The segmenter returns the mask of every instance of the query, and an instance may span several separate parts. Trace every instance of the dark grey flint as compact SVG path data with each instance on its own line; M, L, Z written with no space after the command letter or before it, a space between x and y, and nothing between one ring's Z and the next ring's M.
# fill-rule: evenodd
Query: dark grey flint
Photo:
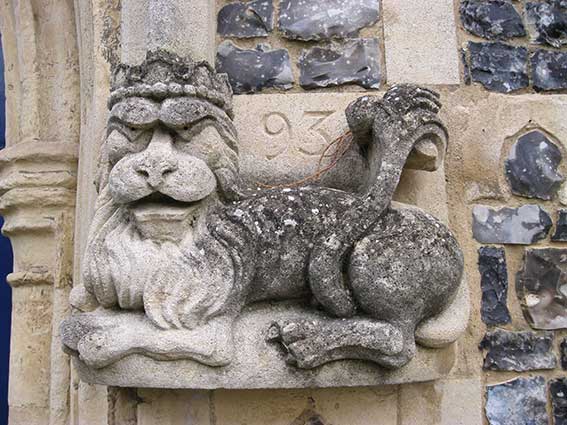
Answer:
M505 253L504 249L492 247L481 247L479 250L479 257L478 264L481 277L482 302L481 305L481 317L484 323L488 325L500 325L510 323L511 319L507 305L508 278L508 274Z
M219 45L217 52L216 68L219 73L226 73L235 94L252 93L268 88L290 89L293 85L293 77L290 56L286 49L272 49L266 45L259 45L254 49L240 49L230 42L226 41Z
M532 332L514 332L498 329L486 334L480 344L479 348L487 351L484 361L483 367L485 370L508 371L514 371L518 372L534 370L549 369L554 369L557 365L557 360L553 351L553 338L554 336L552 332L546 332L539 334Z
M516 47L499 42L491 43L483 43L469 42L468 47L470 52L471 64L471 73L473 81L481 83L486 89L502 93L509 93L527 87L529 83L528 74L528 52L526 48L522 47Z
M558 167L562 160L561 150L542 132L535 130L521 136L512 146L505 164L506 176L513 194L529 198L537 198L545 200L549 200L553 198L565 178L558 171Z
M537 50L531 57L531 67L533 84L535 89L539 91L549 91L563 89L567 88L567 52L546 50Z
M521 244L528 245L545 238L549 232L552 225L551 219L548 213L540 207L536 205L526 205L519 208L504 208L496 210L486 206L476 205L473 209L473 236L478 242L485 243L512 244Z
M559 48L563 45L567 44L567 11L557 4L543 2L539 3L527 3L526 8L528 24L532 38L532 42L540 44L547 44L553 47Z
M502 384L487 387L486 396L486 403L485 410L489 425L549 425L549 419L546 409L547 401L545 379L540 376L530 378L518 378Z
M281 0L280 7L279 29L286 38L306 41L311 40L328 40L332 38L345 38L357 36L361 29L375 24L379 18L379 0L334 0L316 1L294 0Z
M326 47L317 47L307 50L303 50L299 60L300 76L300 85L308 89L341 85L351 83L370 89L378 89L380 84L379 48L377 39L354 39L342 44L332 44Z
M460 11L461 21L464 27L469 33L483 38L492 40L494 39L505 40L516 37L524 37L526 33L521 16L511 2L504 0L494 0L490 1L482 0L464 0L461 4Z
M273 13L274 11L273 0L257 0L255 1L230 3L224 6L219 12L217 19L217 31L221 36L228 37L247 38L267 36L273 29Z

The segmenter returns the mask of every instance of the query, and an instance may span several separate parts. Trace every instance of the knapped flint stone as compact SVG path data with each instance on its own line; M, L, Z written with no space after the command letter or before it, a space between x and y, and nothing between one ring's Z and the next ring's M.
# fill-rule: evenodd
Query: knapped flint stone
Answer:
M481 276L482 299L481 312L481 316L484 323L488 325L497 325L510 323L511 319L507 305L508 275L504 249L492 247L481 247L479 250L479 269Z
M555 233L551 236L552 241L559 242L567 242L567 210L558 210L558 217L555 226Z
M549 384L549 391L551 396L552 412L554 419L554 425L567 425L567 378L558 378L550 381Z
M254 49L240 49L230 42L226 41L219 45L216 60L216 72L227 73L233 90L236 94L257 92L265 88L273 87L281 89L290 89L293 84L293 77L290 57L287 49L276 49L272 50L266 45L259 45Z
M556 367L557 361L552 349L553 339L554 336L552 332L546 332L539 334L532 332L514 332L498 329L487 333L479 345L479 349L488 350L484 360L483 369L487 370L504 371L515 371L519 372L524 371L546 369L552 369Z
M567 44L567 12L558 4L544 3L527 3L526 7L528 28L530 29L531 36L531 42L539 44L547 44L551 46L559 48L563 45Z
M501 0L485 1L487 0L464 0L461 4L460 11L461 21L465 29L472 34L487 39L496 39L505 40L516 37L524 37L526 33L521 17L515 8L509 1Z
M317 47L307 50L303 50L299 60L300 73L300 85L307 89L334 86L353 83L369 89L377 89L380 85L379 49L377 39L353 39L339 45L333 44L326 47Z
M520 244L526 245L534 243L546 237L552 225L551 219L548 213L537 205L525 205L519 208L504 208L496 210L486 206L476 205L473 209L473 235L476 240L481 243Z
M242 38L263 37L273 30L273 10L274 12L273 0L257 0L255 1L230 3L224 6L219 12L217 19L217 31L221 36Z
M549 201L556 193L565 178L556 171L562 159L561 150L541 132L536 130L521 136L511 148L508 158L505 163L506 176L512 191L516 195L531 198L537 198Z
M567 249L546 248L544 249L527 249L524 255L523 266L518 273L516 281L516 289L522 305L525 316L531 326L537 329L543 329L550 330L567 328Z
M346 38L358 36L360 30L377 22L379 18L379 0L333 0L317 1L295 0L282 0L280 6L279 28L286 38L306 41L311 40L327 40L333 38Z
M500 42L490 43L483 43L469 42L468 47L470 52L471 62L471 72L473 81L481 83L485 88L489 90L503 93L507 93L527 87L529 83L528 72L528 52L526 48L522 47L515 47Z
M567 52L544 50L537 50L531 57L532 77L534 88L539 91L556 90L567 88Z
M560 347L561 365L562 369L567 370L567 338L564 338L561 342Z
M485 408L486 415L489 425L549 425L549 420L546 409L547 399L546 395L545 380L542 376L530 378L518 378L511 381L500 384L487 387L487 398Z

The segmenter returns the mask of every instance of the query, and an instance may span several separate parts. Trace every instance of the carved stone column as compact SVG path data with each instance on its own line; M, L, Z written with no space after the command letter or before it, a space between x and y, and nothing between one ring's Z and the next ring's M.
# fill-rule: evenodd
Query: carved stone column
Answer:
M3 36L6 76L7 147L0 152L0 213L5 217L4 234L11 238L14 250L14 272L8 276L8 282L13 288L13 311L10 374L10 424L66 424L69 416L69 361L61 350L57 335L60 321L67 313L67 297L71 286L73 221L74 215L79 123L79 75L73 5L66 1L51 3L38 1L3 1L0 5L0 30Z

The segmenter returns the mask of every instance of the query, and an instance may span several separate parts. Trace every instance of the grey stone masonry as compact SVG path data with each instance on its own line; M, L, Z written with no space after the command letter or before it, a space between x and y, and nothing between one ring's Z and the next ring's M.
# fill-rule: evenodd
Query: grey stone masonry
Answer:
M481 308L481 317L484 323L488 325L498 325L510 323L511 319L507 304L508 278L508 274L505 253L504 249L492 247L481 247L479 250L479 258L478 263L481 276L482 301Z
M217 30L220 35L226 37L230 37L247 38L267 36L273 29L273 19L274 9L273 0L254 0L256 1L230 3L224 6L219 12L217 19Z
M533 84L534 88L539 91L547 91L558 90L567 88L567 52L546 50L537 50L531 57L531 68Z

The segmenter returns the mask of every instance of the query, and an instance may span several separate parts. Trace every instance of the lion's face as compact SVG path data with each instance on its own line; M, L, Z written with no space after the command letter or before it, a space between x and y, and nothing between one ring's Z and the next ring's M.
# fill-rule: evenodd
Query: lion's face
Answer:
M226 150L226 145L219 131L218 121L222 113L214 106L204 100L188 97L169 98L161 101L140 97L130 97L116 104L112 109L108 127L108 134L105 146L110 167L108 182L109 191L114 202L127 208L132 214L135 223L142 236L157 239L176 239L202 215L206 206L216 198L217 178L213 170L219 169L219 159Z

